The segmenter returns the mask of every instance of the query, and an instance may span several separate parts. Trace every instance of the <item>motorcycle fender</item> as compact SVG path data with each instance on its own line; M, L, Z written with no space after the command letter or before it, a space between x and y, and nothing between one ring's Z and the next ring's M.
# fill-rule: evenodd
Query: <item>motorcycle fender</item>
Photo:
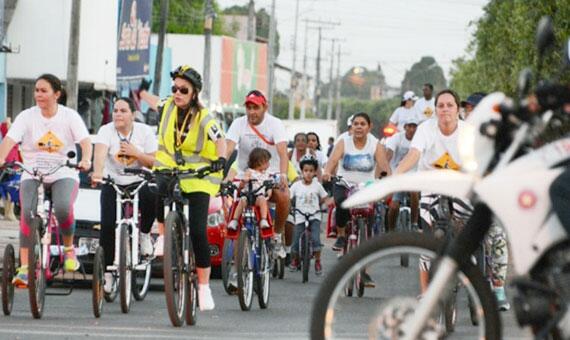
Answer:
M352 195L346 199L342 205L345 208L350 208L379 200L391 194L398 192L422 192L445 195L463 199L468 199L476 179L473 175L466 174L450 170L437 170L435 171L421 171L391 176L387 178L377 181Z

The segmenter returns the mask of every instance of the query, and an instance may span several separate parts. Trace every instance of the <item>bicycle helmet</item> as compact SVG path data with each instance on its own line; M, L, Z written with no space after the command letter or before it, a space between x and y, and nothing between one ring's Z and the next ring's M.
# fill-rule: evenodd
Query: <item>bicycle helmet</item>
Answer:
M306 165L313 165L316 171L318 168L318 166L319 164L316 158L311 155L306 155L302 157L299 163L299 168L302 170L305 164Z
M173 80L177 77L180 77L190 82L196 90L197 92L201 91L202 87L202 79L199 73L188 65L183 65L178 67L169 74Z

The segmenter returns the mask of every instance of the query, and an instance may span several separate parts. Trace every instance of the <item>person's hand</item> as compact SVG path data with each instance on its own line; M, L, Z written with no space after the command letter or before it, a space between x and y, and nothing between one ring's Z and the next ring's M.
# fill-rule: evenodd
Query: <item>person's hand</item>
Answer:
M145 91L149 91L152 80L148 80L145 78L144 77L141 81L141 82L138 89L139 92Z
M324 182L328 182L330 181L332 176L331 175L331 174L327 172L323 172L322 175L322 179Z
M333 197L329 197L325 200L325 204L328 206L331 206L335 204L334 199Z
M87 172L91 167L91 161L89 160L81 160L77 165L80 170L84 172Z
M212 162L211 164L211 168L212 172L216 172L220 171L224 169L226 164L226 159L223 157L219 157L218 160Z
M5 159L0 159L0 167L3 167L6 163Z
M279 188L282 190L286 189L288 186L288 182L286 174L281 174L279 178Z
M94 188L100 183L101 183L103 178L103 174L99 172L93 172L91 176L91 187Z
M121 142L119 154L138 158L139 152L140 152L134 145L130 143L125 141L126 142Z

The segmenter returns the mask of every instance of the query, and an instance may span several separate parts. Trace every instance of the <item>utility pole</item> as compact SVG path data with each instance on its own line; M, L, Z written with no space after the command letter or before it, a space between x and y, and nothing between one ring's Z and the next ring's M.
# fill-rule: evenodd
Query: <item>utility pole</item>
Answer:
M255 28L255 9L254 0L250 0L248 6L248 12L247 33L247 40L250 41L255 41L256 37Z
M205 39L204 54L203 86L203 98L209 108L210 105L210 75L211 53L211 38L213 27L213 22L215 15L212 4L212 0L206 0L205 7L205 12L204 35Z
M294 119L294 114L296 94L297 85L296 68L296 63L297 41L298 26L299 8L299 0L296 0L295 25L293 41L293 57L291 73L290 93L289 100L288 115L288 119L290 120Z
M315 81L314 96L315 115L318 119L320 116L320 109L319 105L320 101L320 71L321 51L322 31L322 27L318 27L318 46L317 50L316 71Z
M336 91L336 104L335 119L339 119L341 115L341 99L340 101L341 87L340 67L341 61L341 46L339 43L338 50L337 62Z
M268 60L269 70L268 92L269 110L270 113L273 113L273 98L274 80L275 52L274 54L275 44L275 30L276 26L275 17L275 0L272 0L270 21L269 42Z
M160 90L162 70L163 60L164 43L166 31L168 14L169 10L169 0L161 0L160 9L160 25L158 39L158 43L156 55L155 71L154 76L153 93L160 96Z
M67 84L67 106L77 111L78 103L78 61L79 49L80 27L81 0L74 0L72 3L71 11L70 30L68 52L67 77L66 76Z
M335 43L336 39L331 39L331 60L329 72L329 80L328 95L327 110L326 117L327 121L332 119L333 93L334 88L333 81L333 77L334 57L334 53Z

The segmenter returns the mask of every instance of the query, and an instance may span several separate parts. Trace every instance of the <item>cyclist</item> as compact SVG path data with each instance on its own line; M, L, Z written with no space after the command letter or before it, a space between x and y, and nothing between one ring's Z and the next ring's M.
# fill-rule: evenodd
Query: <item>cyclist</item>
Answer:
M288 154L289 159L295 166L296 170L299 174L301 173L300 166L300 160L304 157L310 153L308 146L307 134L303 133L304 132L300 132L295 134L294 139L294 146L292 150Z
M270 201L276 204L274 227L277 234L276 238L282 236L289 211L289 191L287 178L289 159L287 153L287 139L284 126L281 120L267 113L268 105L266 97L259 90L252 90L245 97L246 116L240 117L233 121L227 133L227 156L231 155L237 145L238 152L237 163L239 176L247 169L249 154L256 147L264 148L270 152L271 156L268 171L273 174L279 174L279 188L273 189Z
M390 123L396 126L398 131L403 131L404 126L404 122L411 117L419 118L418 110L414 107L414 103L418 100L418 98L413 91L406 91L402 97L401 105L394 111L389 120Z
M414 106L419 116L419 122L423 122L425 120L432 118L435 110L435 107L433 93L433 85L430 83L424 83L422 90L424 97L419 99L415 102Z
M62 92L62 85L60 80L52 74L44 74L36 79L34 94L36 105L20 113L16 118L6 137L0 145L0 165L3 165L9 152L16 144L20 143L25 166L45 172L66 161L68 152L76 150L75 143L80 143L82 158L77 167L86 172L91 166L92 146L88 131L80 115L74 110L59 104L58 100ZM52 202L56 218L63 236L64 252L64 269L69 272L76 271L80 265L76 257L73 244L75 224L73 212L73 206L78 192L79 182L77 171L68 167L64 167L44 179L45 188L50 188L52 193ZM24 172L21 177L20 190L21 207L20 228L20 259L21 265L13 281L16 286L22 287L27 286L28 251L30 244L30 223L37 207L39 182L29 174Z
M305 213L312 213L320 210L320 206L328 196L327 193L319 182L314 180L319 165L317 160L311 156L306 156L301 159L300 166L302 173L302 180L295 183L291 186L291 199L295 201L295 208ZM322 267L320 259L321 249L320 235L321 213L314 214L310 222L311 234L315 259L315 275L322 275ZM296 211L295 219L296 223L293 236L293 243L291 249L291 259L290 269L295 272L299 267L299 239L305 227L305 217Z
M467 119L470 114L481 100L486 96L486 93L480 92L476 92L468 96L466 100L461 102L461 106L463 109L463 114L462 118Z
M113 121L103 126L99 129L96 139L92 183L93 187L102 180L104 176L110 176L118 186L124 187L140 181L139 176L123 175L123 169L130 168L153 167L154 155L158 147L154 131L146 124L135 122L135 113L136 109L133 101L129 98L119 98L114 102L113 115ZM101 220L100 243L104 250L106 266L113 264L115 248L116 198L116 190L109 184L104 184L101 189L100 200L100 212ZM140 243L142 256L152 255L153 249L149 233L156 216L156 197L146 185L139 191L139 210L141 214L140 233ZM105 272L105 289L109 294L113 285L113 275Z
M399 132L388 139L386 143L386 147L387 161L390 162L390 166L393 172L409 150L410 144L417 128L418 120L416 117L409 117L404 124L404 131ZM389 209L387 219L387 226L390 231L394 230L395 228L399 213L400 203L404 195L409 194L402 192L393 195ZM412 229L417 230L419 218L419 193L414 192L409 193L410 197Z
M222 177L222 171L225 165L226 145L222 131L217 121L200 102L198 96L202 86L202 80L200 74L190 66L184 65L178 67L170 73L173 83L171 96L162 101L143 88L140 94L141 98L148 102L151 107L161 113L160 123L158 133L158 150L155 157L154 169L169 169L177 167L181 169L197 169L210 166L214 172L203 178L190 177L180 179L180 188L184 197L188 200L189 212L188 221L190 232L190 237L195 254L198 278L198 299L200 303L200 310L212 310L215 306L209 285L211 267L208 241L206 232L208 212L210 197L218 193ZM163 183L158 183L161 188Z
M374 180L377 166L382 171L390 173L390 170L386 158L384 147L380 144L376 138L369 133L372 127L368 114L361 112L353 116L351 129L352 135L344 137L338 141L329 159L323 172L323 181L330 181L331 175L338 164L337 174L349 182L356 184ZM349 210L341 208L341 204L346 198L347 193L345 187L338 185L334 185L334 198L336 206L336 213L337 239L332 249L338 251L343 249L346 243L345 227L350 218ZM367 286L371 287L375 286L372 280L367 274L362 277Z

